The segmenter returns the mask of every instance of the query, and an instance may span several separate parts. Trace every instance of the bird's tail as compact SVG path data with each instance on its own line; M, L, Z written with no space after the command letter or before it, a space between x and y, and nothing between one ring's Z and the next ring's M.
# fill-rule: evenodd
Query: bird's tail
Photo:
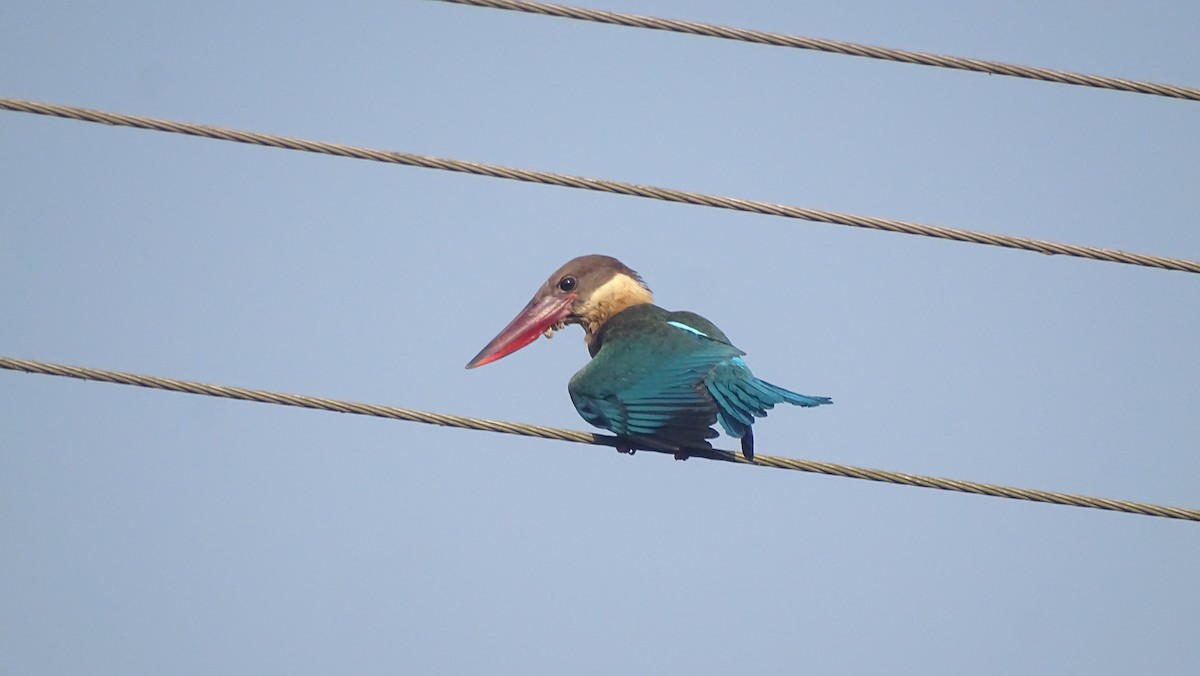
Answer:
M751 426L755 417L764 417L775 404L786 403L806 407L812 407L832 403L832 398L804 395L790 391L754 377L745 367L720 374L714 373L704 382L718 405L718 422L728 435L741 439L742 453L748 459L753 459L754 440Z
M754 458L754 439L752 425L747 425L743 435L741 438L741 449L744 457L748 460L752 461Z

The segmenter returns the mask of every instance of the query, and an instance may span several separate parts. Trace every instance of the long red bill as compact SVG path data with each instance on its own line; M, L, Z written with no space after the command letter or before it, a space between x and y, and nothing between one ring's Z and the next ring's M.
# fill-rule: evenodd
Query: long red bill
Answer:
M467 370L495 361L516 351L532 343L549 328L565 320L569 316L575 293L559 297L548 296L534 299L490 342L466 365Z

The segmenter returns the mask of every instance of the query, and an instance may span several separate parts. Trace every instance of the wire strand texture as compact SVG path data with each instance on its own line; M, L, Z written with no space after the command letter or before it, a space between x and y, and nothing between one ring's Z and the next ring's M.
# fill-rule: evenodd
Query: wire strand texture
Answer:
M616 194L854 227L1030 251L1050 255L1062 255L1095 260L1200 274L1200 261L1174 258L916 223L891 219L842 213L675 189L429 156L382 150L204 125L9 98L0 98L0 109L97 123L173 133L220 140L490 177Z
M1157 83L1011 64L1003 62L943 55L717 25L524 0L437 0L448 3L507 10L624 26L712 37L767 45L802 49L853 56L983 73L1189 100L1200 101L1200 88Z
M449 427L594 445L617 446L617 437L564 429L438 413L230 386L218 385L153 376L20 359L0 356L0 368L10 370L248 401L376 417ZM707 452L693 452L691 456L720 461L965 493L1190 521L1200 521L1200 510L1005 486L776 456L758 455L751 461L734 452L715 449Z

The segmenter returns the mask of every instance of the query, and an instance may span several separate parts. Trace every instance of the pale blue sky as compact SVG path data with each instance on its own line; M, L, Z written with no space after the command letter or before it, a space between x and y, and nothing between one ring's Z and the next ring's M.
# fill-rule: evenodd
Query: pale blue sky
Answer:
M1200 529L1189 523L638 454L0 371L0 671L13 674L776 673L1196 673L1200 666ZM664 306L707 315L741 347L758 375L799 392L833 396L834 407L778 409L756 428L759 452L1167 504L1200 507L1200 277L0 112L0 354L580 429L564 385L588 357L576 328L477 371L462 368L562 262L581 253L611 253L642 273ZM10 2L0 12L0 95L1188 258L1200 260L1200 104L431 3L72 3ZM590 6L1187 85L1200 85L1200 4L1193 2L593 2Z

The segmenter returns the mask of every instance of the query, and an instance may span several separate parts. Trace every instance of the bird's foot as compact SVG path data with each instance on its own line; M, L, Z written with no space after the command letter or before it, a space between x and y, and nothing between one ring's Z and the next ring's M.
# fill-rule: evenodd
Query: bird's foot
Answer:
M674 451L674 458L678 461L685 461L691 456L685 451Z
M633 455L637 452L635 447L622 445L618 445L615 447L618 453L625 454Z

